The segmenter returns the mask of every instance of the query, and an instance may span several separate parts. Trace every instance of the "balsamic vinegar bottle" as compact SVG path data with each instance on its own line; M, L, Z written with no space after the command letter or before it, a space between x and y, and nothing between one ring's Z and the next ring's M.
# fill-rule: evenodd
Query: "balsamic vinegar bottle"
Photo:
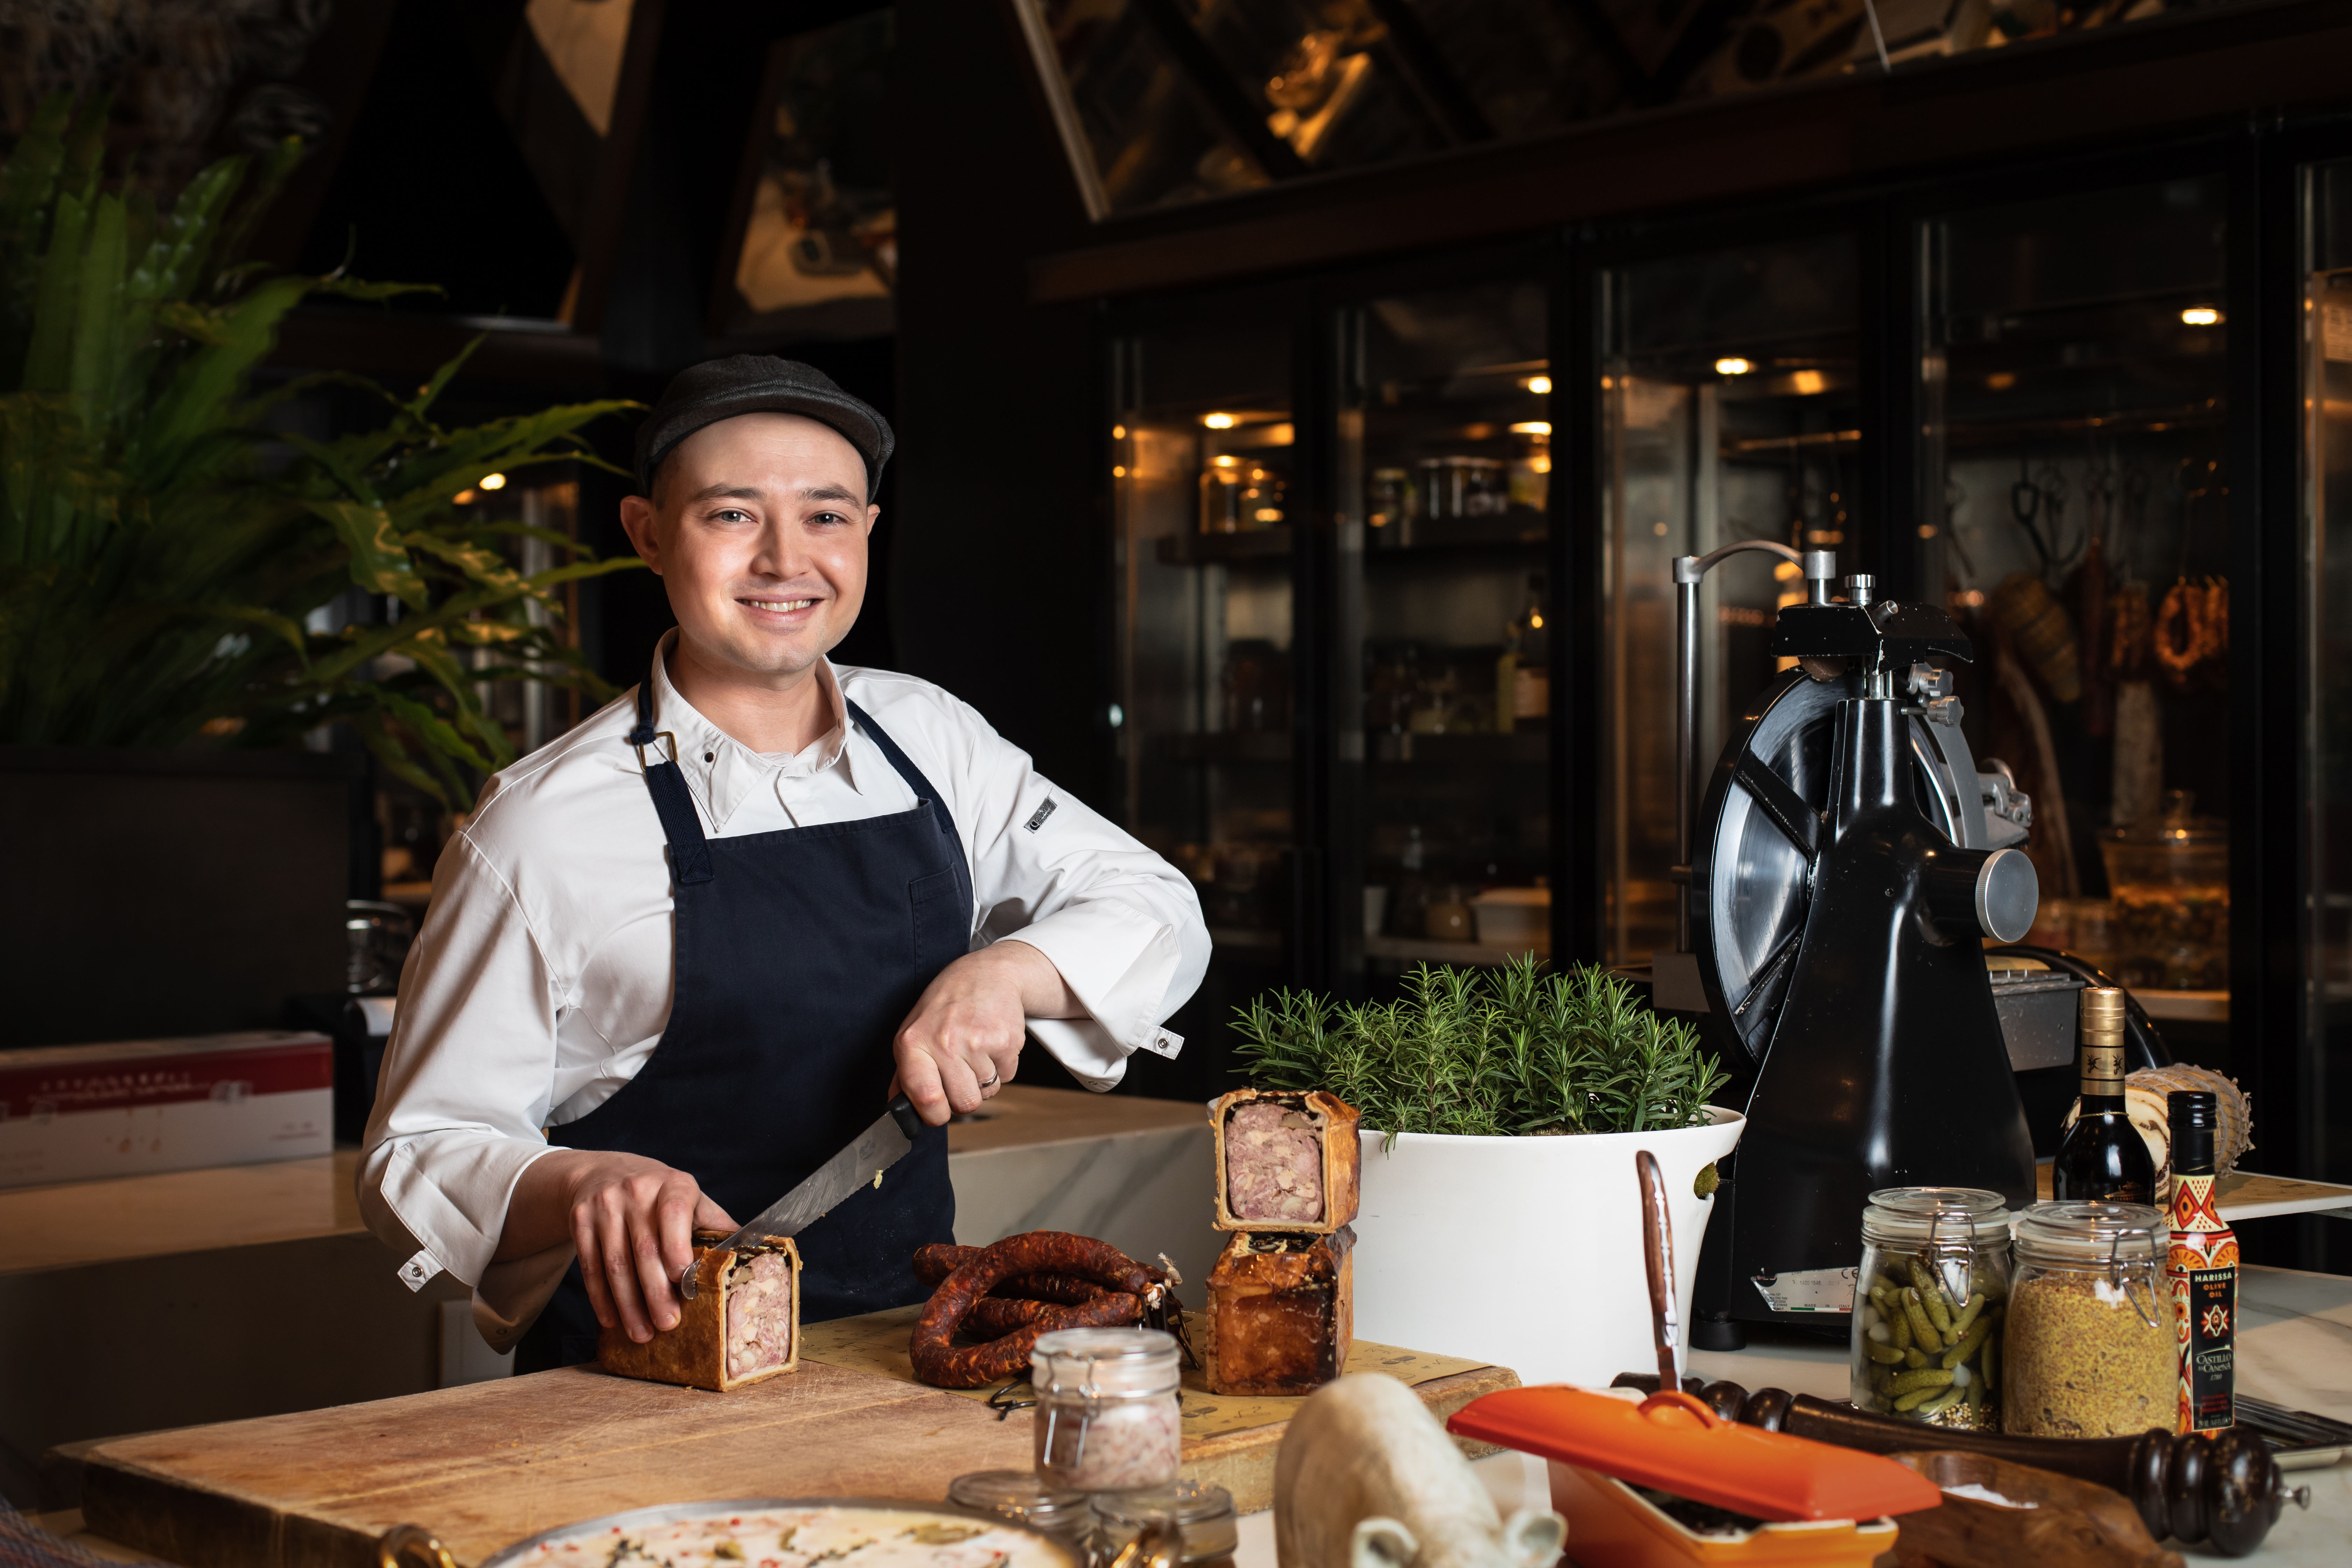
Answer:
M2156 1203L2154 1166L2145 1142L2127 1117L2125 1081L2125 994L2120 988L2092 986L2081 991L2078 1002L2080 1097L2077 1119L2057 1151L2053 1170L2053 1196L2059 1200L2103 1200L2146 1205Z
M2168 1272L2177 1315L2179 1352L2178 1431L2211 1434L2234 1425L2234 1334L2240 1248L2231 1228L2219 1215L2214 1194L2217 1096L2210 1090L2173 1090L2168 1095L2172 1173Z

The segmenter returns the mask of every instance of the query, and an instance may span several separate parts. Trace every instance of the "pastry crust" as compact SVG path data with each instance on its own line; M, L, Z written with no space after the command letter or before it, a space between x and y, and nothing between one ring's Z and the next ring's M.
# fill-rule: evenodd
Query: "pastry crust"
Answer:
M696 1298L684 1302L678 1325L639 1345L618 1327L600 1330L597 1363L608 1373L724 1393L795 1369L800 1348L801 1260L794 1242L790 1237L770 1237L763 1243L737 1251L717 1247L725 1234L710 1230L696 1233ZM735 1266L762 1253L782 1253L789 1261L791 1300L788 1351L782 1363L737 1377L728 1373L726 1349L727 1302Z
M1212 1393L1232 1395L1304 1395L1341 1375L1352 1342L1352 1228L1344 1226L1328 1236L1234 1234L1208 1278L1202 1352L1205 1379Z
M1224 1095L1211 1105L1215 1165L1214 1228L1233 1232L1329 1235L1350 1224L1360 1211L1360 1110L1325 1091L1243 1089ZM1323 1197L1321 1215L1312 1221L1244 1217L1234 1213L1227 1151L1228 1125L1234 1112L1247 1105L1272 1103L1306 1115L1320 1142Z

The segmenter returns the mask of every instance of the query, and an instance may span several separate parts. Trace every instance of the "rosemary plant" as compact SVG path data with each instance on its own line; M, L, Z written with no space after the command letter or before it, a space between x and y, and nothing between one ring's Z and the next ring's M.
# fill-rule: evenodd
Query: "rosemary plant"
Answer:
M509 564L499 536L523 531L478 521L454 500L489 475L556 460L592 461L576 432L626 402L578 404L461 429L436 424L431 407L466 356L446 364L411 397L394 397L353 375L310 377L257 396L250 384L287 312L313 294L380 300L408 286L264 274L239 261L240 244L302 152L291 140L257 169L234 157L198 173L169 205L101 186L105 104L58 98L46 103L0 165L0 742L164 747L208 737L222 744L273 745L333 719L350 721L388 768L451 805L514 752L481 697L488 682L531 679L609 694L557 627L563 584L641 563L598 559L559 534L539 535L572 559L527 577ZM383 402L380 426L324 442L265 428L271 407L328 380L359 386ZM319 613L352 587L397 603L389 625L328 625Z
M1245 1068L1257 1088L1325 1090L1362 1110L1365 1125L1390 1132L1503 1135L1636 1131L1697 1125L1706 1120L1709 1098L1728 1079L1716 1058L1702 1051L1696 1030L1641 1005L1627 982L1589 964L1549 974L1528 956L1496 971L1421 964L1407 978L1403 996L1389 1003L1336 1004L1312 993L1278 990L1236 1010Z

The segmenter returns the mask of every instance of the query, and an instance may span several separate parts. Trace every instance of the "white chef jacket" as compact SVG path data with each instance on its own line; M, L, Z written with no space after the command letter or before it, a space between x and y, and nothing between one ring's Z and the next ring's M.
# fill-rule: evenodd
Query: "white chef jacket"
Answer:
M631 1080L654 1052L672 1008L673 913L666 840L628 733L635 722L634 696L625 696L563 737L493 777L436 863L431 908L407 958L357 1184L361 1212L374 1233L409 1257L400 1274L414 1289L442 1269L478 1287L476 1320L501 1345L536 1316L572 1257L571 1246L492 1266L517 1177L551 1147L541 1131L586 1115ZM1029 1021L1030 1033L1092 1089L1116 1085L1133 1049L1174 1056L1181 1040L1159 1026L1199 984L1210 942L1190 880L1135 839L1034 773L1029 758L941 688L905 675L820 664L816 674L834 721L826 735L796 754L757 754L727 736L677 693L666 672L667 638L652 662L654 728L668 734L707 836L718 838L906 812L917 797L867 734L849 725L844 697L856 700L944 796L971 871L973 949L1013 934L1045 953L1087 1012L1081 1019Z

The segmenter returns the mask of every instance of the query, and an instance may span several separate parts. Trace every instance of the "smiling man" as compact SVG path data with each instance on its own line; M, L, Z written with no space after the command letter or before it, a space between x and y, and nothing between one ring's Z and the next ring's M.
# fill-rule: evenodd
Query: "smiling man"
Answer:
M622 502L623 527L666 588L677 621L640 686L559 741L494 777L437 863L431 910L409 957L358 1187L370 1226L409 1257L400 1271L413 1289L444 1268L474 1285L476 1323L526 1372L592 1359L600 1323L643 1341L678 1321L675 1287L698 1226L733 1229L844 1148L902 1088L931 1128L888 1173L802 1233L803 1318L815 1321L919 1300L909 1260L919 1244L953 1238L943 1123L1000 1091L1033 1034L1086 1083L1108 1089L1138 1047L1172 1055L1180 1042L1159 1025L1198 984L1209 946L1191 883L1146 847L1046 782L973 710L927 681L829 663L863 605L877 483L894 443L882 416L806 364L747 354L695 366L674 380L638 433L639 494Z

